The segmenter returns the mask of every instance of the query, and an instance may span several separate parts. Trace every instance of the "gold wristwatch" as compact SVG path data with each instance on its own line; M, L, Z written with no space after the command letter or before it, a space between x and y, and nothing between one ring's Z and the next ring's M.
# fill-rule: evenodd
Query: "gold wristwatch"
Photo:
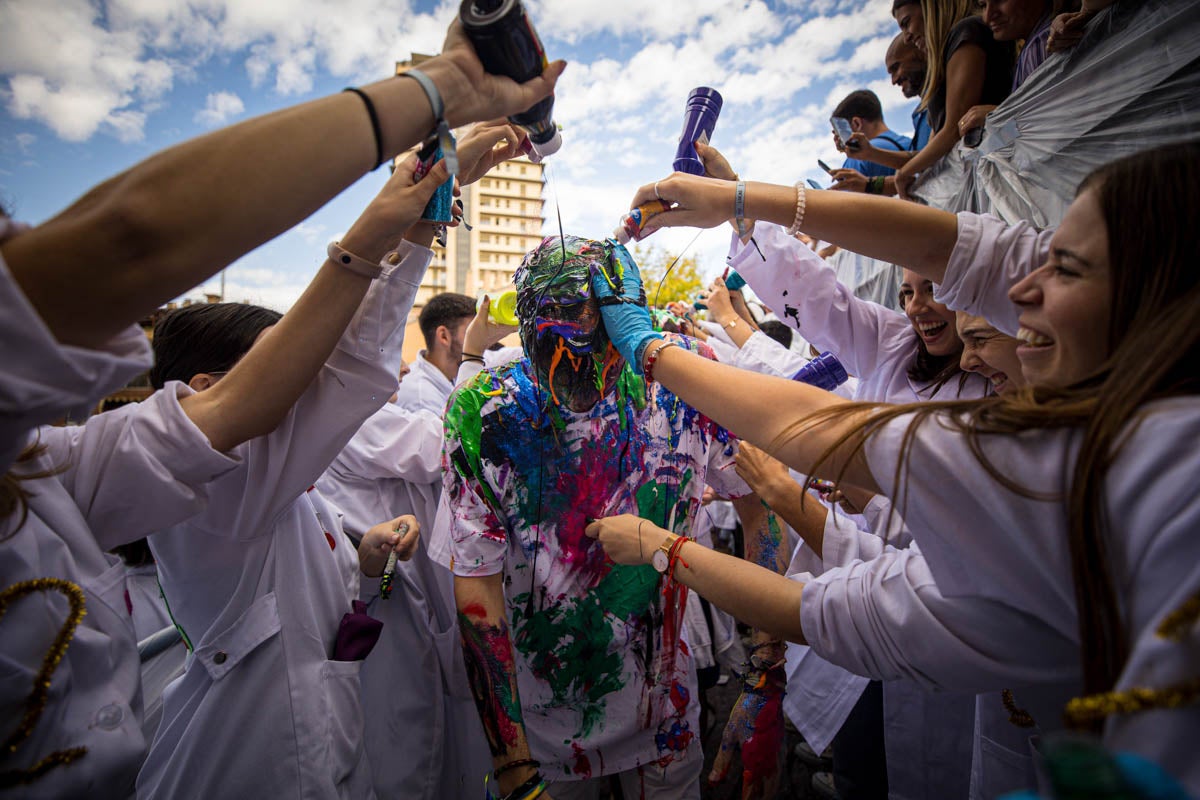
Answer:
M673 533L668 533L666 537L660 545L658 549L652 554L652 566L660 573L664 573L668 570L670 553L671 549L674 545L679 536Z

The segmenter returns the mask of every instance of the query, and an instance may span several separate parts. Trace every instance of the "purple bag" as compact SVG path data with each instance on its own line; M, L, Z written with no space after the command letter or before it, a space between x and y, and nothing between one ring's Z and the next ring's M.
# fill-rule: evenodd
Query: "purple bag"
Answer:
M383 622L368 616L366 604L359 600L353 600L352 611L344 615L338 629L333 656L334 661L357 661L365 659L376 645L383 627Z

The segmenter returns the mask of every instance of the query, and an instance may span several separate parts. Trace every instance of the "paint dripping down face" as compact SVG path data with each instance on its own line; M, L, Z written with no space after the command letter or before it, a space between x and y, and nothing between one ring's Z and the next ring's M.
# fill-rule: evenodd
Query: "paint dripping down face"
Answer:
M613 272L614 244L568 235L564 237L546 237L537 248L528 253L514 276L517 289L517 314L522 345L537 374L539 385L550 391L553 401L577 411L587 410L611 389L624 366L624 362L612 347L601 318L600 309L591 287L591 275L599 269Z

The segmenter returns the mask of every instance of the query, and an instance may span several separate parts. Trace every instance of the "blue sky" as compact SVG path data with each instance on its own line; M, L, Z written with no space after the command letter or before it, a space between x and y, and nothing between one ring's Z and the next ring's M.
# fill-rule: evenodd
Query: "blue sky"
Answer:
M374 0L3 0L0 4L0 196L20 220L43 222L94 185L163 148L231 122L391 75L394 63L414 52L436 52L459 3ZM570 61L557 92L556 119L563 127L564 147L549 160L548 233L558 232L553 207L557 198L567 232L596 237L608 235L637 187L669 173L687 92L698 84L716 87L726 100L713 140L744 178L789 183L805 178L826 180L815 159L841 163L828 134L829 112L848 91L866 86L880 94L889 126L907 136L913 104L888 82L882 56L895 31L888 0L674 0L540 0L526 3L551 57ZM226 294L286 310L319 266L327 240L345 229L383 184L386 169L364 177L309 220L229 266ZM708 275L722 269L728 231L704 232L690 249ZM676 251L691 242L695 230L662 231L648 242Z

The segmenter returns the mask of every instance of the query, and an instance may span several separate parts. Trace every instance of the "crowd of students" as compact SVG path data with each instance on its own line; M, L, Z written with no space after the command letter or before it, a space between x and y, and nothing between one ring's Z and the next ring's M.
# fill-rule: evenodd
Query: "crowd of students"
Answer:
M1120 797L1200 794L1191 735L1200 730L1198 517L1197 234L1187 219L1200 205L1200 140L1188 137L1098 166L1054 228L908 202L921 179L1057 49L1071 48L1107 2L1067 6L1041 0L894 0L897 36L884 65L906 96L921 95L912 138L890 133L874 94L856 91L835 110L853 129L833 192L742 180L717 149L697 144L707 175L672 174L638 189L630 207L658 199L671 205L645 227L735 225L728 261L775 320L718 277L703 295L708 320L649 310L636 262L615 242L551 236L527 256L516 276L522 350L493 350L508 332L468 298L450 294L426 305L419 320L426 347L411 368L400 360L402 333L432 251L433 228L419 218L434 189L452 176L442 162L421 179L404 159L286 315L238 303L191 306L163 316L150 343L135 321L303 218L365 172L419 144L439 123L474 125L457 145L457 182L465 186L520 152L524 134L503 120L551 93L563 62L524 84L486 74L455 22L440 54L406 75L247 121L155 154L32 230L0 214L0 460L0 617L5 747L0 756L0 793L35 797L201 797L599 798L612 781L627 797L700 798L700 670L734 659L742 684L709 779L724 780L740 752L743 798L776 795L788 715L819 754L831 742L841 797L991 797L1102 776ZM893 308L858 297L818 251L821 243L900 267ZM152 397L68 426L52 424L149 369ZM853 378L831 393L789 378L818 351L833 353ZM721 499L733 499L742 533L738 556L705 547ZM179 636L165 689L147 669L172 639ZM751 627L747 656L725 613ZM1083 778L1052 765L1073 756ZM887 758L861 758L867 740Z

